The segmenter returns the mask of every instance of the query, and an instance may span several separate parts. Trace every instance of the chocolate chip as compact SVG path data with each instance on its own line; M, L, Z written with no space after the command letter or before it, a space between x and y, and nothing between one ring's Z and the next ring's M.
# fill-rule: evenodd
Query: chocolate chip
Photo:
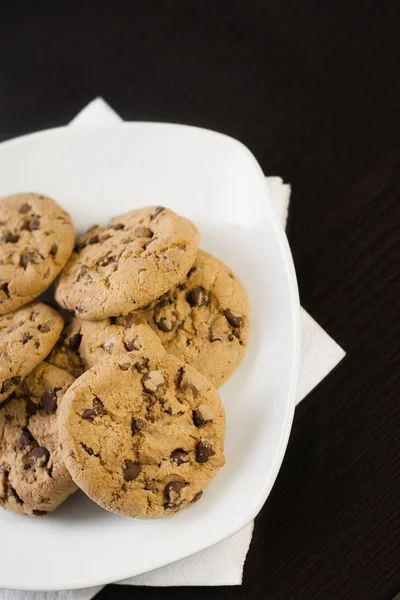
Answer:
M135 362L133 366L133 367L136 371L140 373L144 373L148 368L149 363L148 359L144 358L140 360Z
M28 458L31 463L35 463L39 465L40 466L45 466L49 460L50 456L50 455L49 451L45 448L39 446L30 451Z
M16 243L19 241L20 237L18 234L14 234L10 232L7 232L4 237L3 240L7 243Z
M50 249L50 252L49 252L51 256L55 256L58 250L58 248L57 244L53 243Z
M75 311L79 313L80 314L84 312L86 312L84 308L78 305L75 307Z
M127 351L130 352L134 350L139 350L140 348L139 343L138 345L137 339L131 339L133 340L128 340L124 341L124 346Z
M202 427L208 423L212 422L212 415L211 411L207 405L203 404L193 411L193 422L196 427Z
M72 351L76 351L79 349L81 342L82 338L82 334L78 333L76 333L71 336L68 340L68 348Z
M141 226L135 228L135 234L137 237L146 238L152 238L154 234L153 233L149 228Z
M35 264L39 264L41 259L39 253L35 252L27 252L22 255L20 261L20 265L25 269L26 269L29 263Z
M108 228L111 229L118 230L122 230L124 229L124 225L121 223L118 223L114 224L108 225Z
M38 326L38 330L42 333L47 333L51 331L51 328L49 322L44 322L46 323L43 323Z
M157 206L153 212L150 219L151 221L155 219L161 212L165 210L165 207L161 206Z
M193 267L188 271L187 276L189 278L195 273L196 273L198 269L196 268L198 267Z
M39 510L34 509L33 511L32 509L32 514L35 516L39 517L44 516L49 513L47 512L49 511Z
M9 290L8 285L9 287L9 283L4 281L0 281L0 291L2 291L7 295L5 296L10 297Z
M139 463L131 461L132 460L127 460L125 461L125 465L123 468L123 476L125 481L130 481L135 480L138 476L141 470Z
M43 408L46 412L51 413L55 412L57 408L57 398L56 391L53 389L49 390L47 390L41 397L41 403L43 407Z
M206 441L200 441L196 446L196 461L199 463L203 463L207 462L210 457L216 454L212 447L210 443Z
M176 327L178 318L176 311L172 310L171 311L167 309L163 309L155 314L155 321L157 325L158 329L164 332L170 332Z
M107 266L111 263L115 261L115 258L109 255L111 251L108 251L105 255L99 258L96 262L96 264L103 267Z
M9 497L13 497L16 500L17 504L23 505L23 502L22 500L16 491L12 486L9 486L8 491L8 495Z
M228 309L224 311L225 316L227 320L232 327L240 328L243 324L243 317L239 314L234 312L229 309Z
M18 442L18 446L19 450L24 450L35 441L33 436L27 428L23 428Z
M164 376L160 372L156 370L150 370L142 377L141 381L144 388L147 392L151 393L155 393L164 386L165 382Z
M93 401L93 408L89 409L87 409L83 412L82 417L84 419L93 421L95 417L100 416L104 416L105 412L104 406L100 399L96 397Z
M21 341L23 345L27 343L33 337L31 333L27 332L23 332L21 335Z
M77 274L76 280L75 281L77 282L81 280L87 273L88 269L88 266L84 264L82 264Z
M25 214L31 210L31 206L29 204L25 203L23 204L22 204L19 210L19 211L21 214Z
M132 424L131 426L133 435L138 432L146 428L147 426L147 422L142 419L138 418L132 420Z
M181 500L181 496L180 492L188 484L184 481L175 480L168 483L165 488L164 491L166 502L164 505L165 508L175 508L180 504Z
M171 453L170 458L171 462L177 466L179 466L182 464L189 462L189 457L187 453L182 449L180 448L175 450Z
M204 387L204 379L200 376L193 373L189 374L185 372L184 368L180 368L178 377L177 384L180 388L185 394L189 394L193 396L193 397L197 397Z
M94 453L93 449L89 447L85 444L82 442L80 442L81 447L82 447L91 457Z
M11 422L13 420L13 416L8 414L6 414L5 417L6 422Z
M202 497L203 493L203 491L200 491L196 493L193 497L191 503L195 503L196 502Z
M124 315L116 318L115 323L126 328L130 327L133 324L135 319L133 313L129 313L126 315Z
M36 413L38 409L39 408L37 404L30 399L27 401L26 410L27 416L30 417L36 414Z
M5 393L11 390L19 384L22 378L17 376L9 379L5 380L2 385L0 391L1 394Z
M99 236L100 235L96 234L89 239L87 243L89 245L93 245L97 243L99 243Z
M40 346L40 341L38 340L36 340L34 344L35 349L38 349Z
M36 218L34 218L27 222L27 229L30 231L39 230L40 228L40 219Z
M201 287L198 287L191 290L186 296L187 301L192 307L197 306L202 306L206 305L209 301L209 296L205 289Z

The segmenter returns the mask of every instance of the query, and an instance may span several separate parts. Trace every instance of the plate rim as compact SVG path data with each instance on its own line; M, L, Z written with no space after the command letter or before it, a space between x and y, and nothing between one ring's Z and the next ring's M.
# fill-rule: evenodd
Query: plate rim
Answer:
M40 138L56 133L71 135L83 130L91 131L150 126L154 127L188 129L194 130L224 138L237 145L245 152L252 162L258 177L262 181L265 191L265 198L270 220L275 233L278 247L284 260L285 272L289 290L292 319L291 331L293 344L293 351L288 397L288 404L285 415L285 419L270 470L257 495L257 500L249 511L249 515L227 533L217 536L217 539L201 544L193 551L184 551L181 555L175 556L173 560L158 560L150 569L135 571L134 565L127 571L123 569L120 576L100 576L96 579L89 579L85 584L81 581L69 583L65 581L60 585L48 587L44 584L28 585L11 585L3 582L0 573L0 586L15 590L49 591L75 589L104 585L148 573L198 553L236 534L250 523L257 515L266 501L274 485L282 464L286 450L292 426L299 375L300 365L301 334L300 327L300 304L298 286L294 264L286 234L271 205L269 188L260 165L250 149L238 140L226 134L202 127L184 124L150 121L123 121L116 123L77 125L73 127L67 126L54 127L29 133L0 142L0 162L2 152L8 147L17 146L33 139Z

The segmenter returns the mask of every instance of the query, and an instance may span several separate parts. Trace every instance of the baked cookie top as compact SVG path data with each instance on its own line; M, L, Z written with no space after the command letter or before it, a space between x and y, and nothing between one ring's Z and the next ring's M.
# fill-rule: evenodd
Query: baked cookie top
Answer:
M0 506L18 513L40 516L54 509L73 492L77 489L62 460L58 437L57 413L64 394L75 379L64 371L43 362L27 376L23 383L0 406Z
M10 196L0 199L0 315L13 311L36 298L49 286L64 266L73 250L75 235L73 224L70 215L61 208L54 200L39 194L29 193Z
M114 317L98 321L85 321L76 316L65 327L60 339L48 357L47 361L63 369L77 377L102 360L126 354L134 355L143 351L154 352L165 352L160 339L144 320L136 313L131 313L122 317Z
M112 218L107 226L93 226L79 240L75 250L60 277L56 290L56 298L62 307L75 311L77 315L89 320L99 320L109 317L123 315L147 304L179 282L194 262L199 239L199 232L193 223L170 210L162 207L146 207Z
M86 321L76 318L80 326L81 340L79 351L81 357L86 368L90 368L102 360L123 355L133 355L144 352L155 353L165 351L159 338L143 319L135 313L129 313L125 316L110 318L96 322Z
M0 316L0 402L12 393L25 376L33 370L48 354L60 336L63 326L63 320L56 310L41 302L35 302L25 307L21 308L15 312Z
M160 338L166 351L188 363L202 373L217 387L229 378L244 356L249 334L249 310L246 295L238 278L225 264L206 252L199 250L194 264L180 284L138 313L143 316Z
M59 413L59 429L64 461L74 480L89 497L108 510L128 516L142 518L155 518L169 515L197 500L224 462L223 450L225 430L224 410L218 394L206 378L174 357L166 354L144 353L141 358L128 355L99 364L85 373L69 388Z

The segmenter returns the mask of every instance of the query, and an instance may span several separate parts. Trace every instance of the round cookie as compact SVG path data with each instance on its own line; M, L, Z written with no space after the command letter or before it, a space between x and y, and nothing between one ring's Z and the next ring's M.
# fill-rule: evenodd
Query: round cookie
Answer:
M89 497L108 510L131 517L154 518L168 516L200 498L203 491L224 463L223 449L225 430L224 410L218 394L206 378L171 355L145 353L141 358L128 355L96 365L79 378L67 392L59 414L59 431L64 461L74 480Z
M10 196L0 199L0 315L13 311L36 298L49 287L66 263L73 250L75 235L71 217L53 200L42 195L29 193Z
M227 380L240 363L244 355L248 339L249 329L249 310L246 295L240 281L228 267L211 255L199 249L194 264L181 284L165 294L149 306L137 313L143 316L160 338L166 351L191 365L203 374L217 387Z
M125 316L108 318L101 321L86 321L75 316L65 328L60 338L48 357L48 362L64 369L76 377L102 360L126 354L134 355L143 351L152 352L165 352L159 338L142 318L137 313L129 313Z
M63 320L56 310L41 302L35 302L14 312L0 317L0 403L12 393L25 376L33 370L48 354L60 336L63 326Z
M10 397L0 405L0 506L18 513L30 515L41 516L59 506L77 487L70 476L63 462L58 437L57 414L64 394L75 379L67 373L44 362L31 372Z
M194 224L170 210L162 207L146 207L112 218L107 226L93 226L79 240L75 250L60 277L56 289L56 299L63 307L74 311L84 319L99 320L109 317L122 315L147 304L179 282L194 262L200 234Z

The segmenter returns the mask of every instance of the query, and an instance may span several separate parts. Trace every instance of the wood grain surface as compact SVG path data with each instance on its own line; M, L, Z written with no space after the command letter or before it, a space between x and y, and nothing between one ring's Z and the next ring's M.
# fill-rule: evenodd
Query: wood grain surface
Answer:
M274 489L258 517L241 588L135 588L108 586L99 594L98 599L193 600L391 600L400 589L400 421L399 382L400 358L399 327L400 81L399 3L394 1L268 0L148 0L141 2L0 2L0 139L66 123L97 94L103 96L125 119L179 122L215 129L239 139L252 150L267 175L279 175L293 185L288 231L298 275L302 304L348 353L346 359L297 409L288 450Z

